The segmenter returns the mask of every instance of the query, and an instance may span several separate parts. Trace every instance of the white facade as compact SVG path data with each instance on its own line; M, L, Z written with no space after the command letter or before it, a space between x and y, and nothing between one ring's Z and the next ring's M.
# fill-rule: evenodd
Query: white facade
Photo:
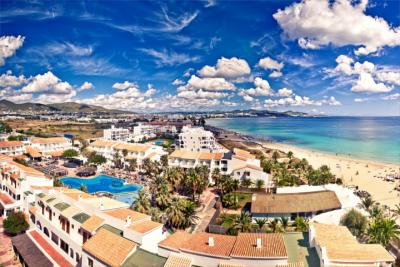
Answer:
M113 124L110 129L105 129L103 132L103 139L108 140L123 141L125 142L130 140L130 134L129 129L121 128L115 128Z
M0 141L0 154L2 154L10 156L22 155L22 154L26 153L26 151L24 143L20 141Z
M61 152L73 148L71 139L70 139L63 137L53 137L51 138L35 138L31 139L31 146L44 154L54 152Z
M53 186L53 180L46 178L44 174L32 168L14 162L9 158L1 155L0 160L0 195L1 193L0 202L0 215L4 215L6 216L13 210L27 211L24 207L24 198L29 196L25 193L30 191L31 186Z
M178 145L180 149L195 152L217 152L223 149L217 144L212 132L204 130L204 127L194 127L184 126L180 134L179 133Z
M154 126L141 123L137 124L139 125L133 127L133 140L136 142L142 141L146 139L155 138L157 135L157 127Z

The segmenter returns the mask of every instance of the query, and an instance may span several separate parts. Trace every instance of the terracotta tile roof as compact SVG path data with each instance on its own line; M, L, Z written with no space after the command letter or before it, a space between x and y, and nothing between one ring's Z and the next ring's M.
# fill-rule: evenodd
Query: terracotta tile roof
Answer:
M158 245L165 248L170 249L177 251L179 251L179 248L186 242L190 239L191 236L192 235L184 231L178 231L173 234L169 236L165 239L160 242L159 243Z
M254 159L256 158L255 155L254 155L249 152L248 151L237 148L234 148L233 150L234 154L240 157L248 159Z
M182 255L175 253L171 253L166 262L165 263L164 267L190 267L192 264L192 260L190 257Z
M251 207L251 213L275 214L276 213L288 213L311 212L337 209L341 208L341 204L334 191L320 191L318 192L295 193L281 194L257 194L253 197Z
M181 251L188 251L200 254L210 255L224 257L229 257L232 249L235 243L236 237L232 236L215 234L203 232L199 232L197 233L193 233L188 241L184 243L181 247ZM210 246L208 242L211 236L214 240L214 245Z
M28 236L29 234L43 250L56 262L62 267L72 267L73 265L68 262L61 254L54 249L52 245L47 242L35 229L34 231L28 232Z
M255 165L250 164L247 164L243 165L232 170L234 171L245 168L248 168L260 171L263 171L263 168L260 167Z
M228 261L221 261L218 266L219 267L244 267L246 266L241 264Z
M274 258L279 257L286 258L288 257L284 241L282 234L253 233L240 233L237 237L231 253L231 257L259 258L268 258L272 257ZM257 249L256 242L259 237L261 240L261 247Z
M136 152L144 152L150 149L151 147L147 145L142 144L124 143L120 143L115 146L115 149L119 150L123 150L125 149L129 151Z
M33 206L29 208L29 212L33 214L35 214L37 210L38 209L34 206Z
M150 159L153 158L155 156L157 156L157 153L153 152L149 154L144 158L146 158Z
M118 219L122 220L126 220L128 217L129 215L131 218L131 222L133 222L141 220L147 218L147 217L150 218L148 215L134 211L128 208L122 208L118 209L105 211L103 213Z
M174 152L169 155L169 157L174 158L178 158L196 160L210 160L214 159L215 160L219 160L223 158L223 153L219 153L201 152L195 152L184 150L175 150Z
M36 144L40 144L57 143L62 143L70 141L70 140L64 137L52 137L50 138L33 138L31 141L31 143Z
M59 157L63 155L63 151L53 151L49 152L46 152L46 154L51 156L54 157Z
M293 262L295 263L281 264L279 264L275 267L304 267L304 263L302 262Z
M93 215L81 225L81 229L82 228L87 231L91 233L95 231L100 227L101 227L104 221L105 221L104 219L99 217L95 215Z
M117 143L116 141L102 140L97 140L89 144L89 146L94 147L112 147L118 144Z
M33 158L38 158L42 156L40 152L36 149L32 147L26 147L26 152Z
M136 245L134 242L112 233L109 230L101 229L83 245L83 250L103 262L110 266L114 267L121 266L126 259L136 250Z
M161 227L163 225L160 223L149 220L148 221L140 222L133 225L128 228L132 230L138 232L142 234L146 233L154 229Z
M72 191L66 190L64 190L63 194L75 200L79 200L79 196L83 199L96 198L96 196L90 194L77 190Z
M23 171L27 173L35 175L39 175L44 176L44 173L41 172L31 167L26 166L15 162L8 162L9 164L14 166Z
M24 145L23 142L19 141L0 141L0 147L7 147L20 146Z
M4 204L6 205L14 203L14 200L7 195L1 192L0 193L0 201Z
M314 238L317 245L326 248L327 255L330 260L346 262L347 261L382 261L393 262L395 259L384 247L378 244L360 244L347 228L348 227L334 225L315 223L310 224L311 230L316 232Z

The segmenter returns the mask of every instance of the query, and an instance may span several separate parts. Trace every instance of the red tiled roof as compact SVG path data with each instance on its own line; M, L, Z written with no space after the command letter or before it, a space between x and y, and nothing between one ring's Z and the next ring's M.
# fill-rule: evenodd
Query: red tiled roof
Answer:
M0 199L2 203L7 205L10 204L14 203L14 202L9 196L5 194L0 192Z
M21 146L24 144L20 141L4 141L0 142L0 147L8 147L17 146Z
M73 267L73 265L68 262L62 255L53 248L51 244L50 244L35 230L28 233L45 252L56 262L61 266L59 267Z

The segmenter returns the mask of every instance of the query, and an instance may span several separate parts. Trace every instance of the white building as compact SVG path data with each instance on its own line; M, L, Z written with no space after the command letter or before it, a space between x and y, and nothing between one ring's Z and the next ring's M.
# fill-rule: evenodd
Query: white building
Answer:
M0 144L0 154L2 154L10 156L15 156L24 154L26 151L24 143L20 141L1 141Z
M267 173L266 174L260 166L260 161L253 155L246 151L235 148L233 152L222 153L220 152L194 152L186 150L176 150L171 154L169 156L169 166L173 166L185 168L194 168L198 166L204 165L208 166L210 172L217 168L224 174L232 175L232 177L241 181L244 179L250 179L254 185L257 180L263 180L266 187L268 188L272 186L271 182Z
M337 266L349 267L354 266L381 266L383 267L390 266L394 263L395 259L381 244L360 244L357 240L345 226L340 226L327 224L311 223L309 229L309 241L310 247L315 247L315 248L320 259L320 267Z
M53 186L53 180L46 178L43 173L32 168L16 163L9 156L0 155L0 216L2 215L6 216L13 210L24 210L23 201L29 194L25 193L30 191L31 186Z
M59 188L45 188L35 187L31 189L36 200L30 205L29 212L31 231L27 234L36 241L42 238L42 242L35 242L40 249L48 252L44 244L51 246L63 258L59 265L64 266L61 262L66 262L74 266L120 266L135 252L138 247L149 252L156 253L158 249L158 243L165 238L162 228L162 224L152 221L150 216L129 209L129 205L110 198L91 195L75 189ZM55 253L47 253L51 256Z
M179 133L178 145L180 149L195 152L218 152L224 150L220 146L216 141L212 132L204 130L204 127L194 127L184 126L180 134Z
M167 154L162 147L154 145L143 144L135 143L127 143L115 141L97 140L88 146L88 149L104 156L110 163L113 159L115 154L117 153L127 161L133 159L137 160L138 165L142 164L143 160L147 158L153 161L159 161L162 155ZM127 153L126 157L122 154Z
M157 135L157 127L155 127L155 126L142 123L138 123L138 125L133 127L133 136L132 136L134 141L137 142L152 138L155 138Z
M105 129L103 132L103 139L108 140L121 141L125 142L129 141L131 137L130 134L129 129L123 128L115 128L113 124L110 129Z
M60 156L66 150L71 149L73 148L71 139L70 139L63 137L40 138L39 138L36 137L31 139L31 146L43 155L56 156Z

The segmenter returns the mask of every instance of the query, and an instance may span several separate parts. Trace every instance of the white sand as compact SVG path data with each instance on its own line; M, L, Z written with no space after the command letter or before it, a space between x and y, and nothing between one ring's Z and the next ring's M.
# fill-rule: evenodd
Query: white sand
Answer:
M400 192L393 189L400 184L398 179L397 182L391 182L385 181L381 178L377 178L380 176L386 177L387 174L399 173L400 165L382 163L366 160L357 159L352 157L344 156L315 151L308 150L290 145L274 143L264 142L264 147L268 148L281 150L285 152L292 151L296 158L305 158L315 169L322 165L327 165L338 178L342 178L345 185L355 185L371 194L374 200L381 203L390 206L392 209L396 204L400 204ZM356 174L358 170L358 176Z

